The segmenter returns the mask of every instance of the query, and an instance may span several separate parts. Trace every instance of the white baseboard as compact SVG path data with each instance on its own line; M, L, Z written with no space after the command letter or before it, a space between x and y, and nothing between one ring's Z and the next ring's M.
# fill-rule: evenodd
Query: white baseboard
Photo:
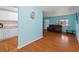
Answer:
M17 47L17 49L19 49L33 42L42 38L44 37L42 36L38 38L31 41L27 43Z

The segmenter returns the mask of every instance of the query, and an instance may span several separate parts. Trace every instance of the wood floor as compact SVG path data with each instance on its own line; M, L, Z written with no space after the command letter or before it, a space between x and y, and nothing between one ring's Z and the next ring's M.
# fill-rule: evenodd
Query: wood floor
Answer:
M21 52L75 52L79 51L79 45L77 41L75 36L71 34L64 33L50 32L45 32L44 37L43 38L32 43L20 49L14 51Z
M0 52L9 52L7 51L12 52L75 52L79 51L79 45L77 41L75 36L71 34L62 33L52 32L45 32L44 37L43 38L32 43L28 45L23 47L24 48L19 49L15 49L17 48L18 41L18 37L15 37L7 40L1 41L0 42Z
M0 52L7 52L15 50L17 48L18 38L19 37L15 37L1 41L0 42Z

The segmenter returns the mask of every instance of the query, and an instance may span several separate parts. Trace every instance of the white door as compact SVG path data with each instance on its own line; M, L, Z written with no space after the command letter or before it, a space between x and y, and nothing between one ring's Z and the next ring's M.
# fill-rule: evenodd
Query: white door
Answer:
M46 31L48 26L49 28L49 21L50 20L46 19L44 21L44 28Z
M78 43L79 43L79 24L76 24L76 35Z

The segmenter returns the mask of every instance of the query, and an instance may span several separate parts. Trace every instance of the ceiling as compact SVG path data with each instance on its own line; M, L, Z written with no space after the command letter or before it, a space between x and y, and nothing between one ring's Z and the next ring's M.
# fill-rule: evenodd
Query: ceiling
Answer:
M41 9L42 10L43 10L44 13L44 17L54 16L58 16L71 14L78 12L79 12L79 6L41 6L37 7Z
M38 6L39 9L43 10L44 13L44 17L55 16L59 16L64 15L73 14L77 12L79 12L79 6ZM16 12L18 12L18 8L14 6L6 6L8 7L4 6L0 6L0 9L5 10Z

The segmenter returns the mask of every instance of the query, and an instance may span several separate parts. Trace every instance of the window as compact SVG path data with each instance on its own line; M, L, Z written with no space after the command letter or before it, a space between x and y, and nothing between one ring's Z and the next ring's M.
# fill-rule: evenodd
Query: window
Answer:
M61 20L57 20L56 23L57 25L68 26L68 19L63 19Z

